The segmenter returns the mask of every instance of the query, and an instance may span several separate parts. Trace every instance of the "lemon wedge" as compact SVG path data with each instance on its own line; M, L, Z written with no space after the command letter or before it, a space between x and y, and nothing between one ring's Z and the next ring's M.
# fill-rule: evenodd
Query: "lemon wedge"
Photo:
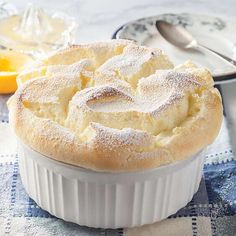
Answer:
M19 72L22 71L29 62L33 62L31 57L19 52L3 50L0 50L0 93L4 94L13 93L17 89L16 78Z

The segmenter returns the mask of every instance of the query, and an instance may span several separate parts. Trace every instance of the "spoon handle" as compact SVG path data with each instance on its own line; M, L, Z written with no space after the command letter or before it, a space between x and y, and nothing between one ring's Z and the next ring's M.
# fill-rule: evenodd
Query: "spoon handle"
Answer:
M228 57L218 52L217 52L214 50L205 46L199 44L196 46L199 50L203 50L204 52L204 50L209 52L209 51L214 54L223 59L231 64L231 65L236 66L236 61L231 58Z

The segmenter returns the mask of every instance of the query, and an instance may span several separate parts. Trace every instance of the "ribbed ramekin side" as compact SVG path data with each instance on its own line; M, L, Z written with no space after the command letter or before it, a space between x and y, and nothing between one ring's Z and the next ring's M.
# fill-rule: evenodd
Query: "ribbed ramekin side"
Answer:
M134 191L133 200L132 213L132 222L130 222L130 226L135 226L152 223L163 219L177 212L181 208L185 206L191 200L193 196L196 192L199 186L201 178L204 161L204 152L199 157L195 159L182 169L177 169L171 173L167 175L159 176L156 180L155 178L149 181L146 181L142 183L139 182L134 184Z
M137 173L137 179L135 173L132 173L132 178L123 181L124 177L122 174L115 177L110 175L108 178L114 178L114 182L104 178L99 179L100 174L91 172L88 175L76 170L72 171L76 175L71 176L71 167L63 166L57 162L52 165L49 159L41 160L37 158L37 152L33 158L34 152L35 151L21 147L19 152L20 158L20 170L23 184L30 196L35 200L38 205L52 214L67 221L93 227L112 228L139 226L145 224L149 224L163 219L174 213L189 202L192 198L198 187L200 182L202 171L204 158L203 154L184 165L175 167L160 174L157 169L152 172ZM58 171L59 167L63 170Z

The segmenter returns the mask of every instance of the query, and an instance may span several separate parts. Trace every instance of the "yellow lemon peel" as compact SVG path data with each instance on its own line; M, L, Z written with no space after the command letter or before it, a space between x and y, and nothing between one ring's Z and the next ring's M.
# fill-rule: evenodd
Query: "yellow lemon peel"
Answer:
M32 61L31 57L19 52L3 50L0 50L0 93L5 94L11 93L15 92L17 88L16 79L18 73L24 69L25 65Z

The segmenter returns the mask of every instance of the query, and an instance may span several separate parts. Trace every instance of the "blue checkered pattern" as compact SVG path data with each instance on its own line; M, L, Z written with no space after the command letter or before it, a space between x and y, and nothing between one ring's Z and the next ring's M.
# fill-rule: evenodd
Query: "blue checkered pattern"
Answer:
M228 143L224 143L227 139L224 133L228 130L224 126L220 136L208 154L206 158L206 163L204 167L204 174L198 191L188 205L170 217L162 223L156 223L156 231L152 235L191 235L195 236L200 235L236 235L236 155L229 147ZM20 179L18 158L13 143L9 147L1 146L1 140L9 139L10 131L6 114L5 108L0 108L5 112L3 116L0 116L0 189L0 235L106 235L110 236L133 235L150 235L151 233L150 226L146 226L135 231L127 229L108 230L102 229L94 229L86 227L82 227L56 218L40 208L37 205L26 193ZM183 222L183 227L176 228L176 234L169 233L168 225L175 224L180 218ZM162 227L164 222L166 229L165 234L159 234L158 227ZM191 234L185 233L191 230ZM1 133L3 129L5 133Z

